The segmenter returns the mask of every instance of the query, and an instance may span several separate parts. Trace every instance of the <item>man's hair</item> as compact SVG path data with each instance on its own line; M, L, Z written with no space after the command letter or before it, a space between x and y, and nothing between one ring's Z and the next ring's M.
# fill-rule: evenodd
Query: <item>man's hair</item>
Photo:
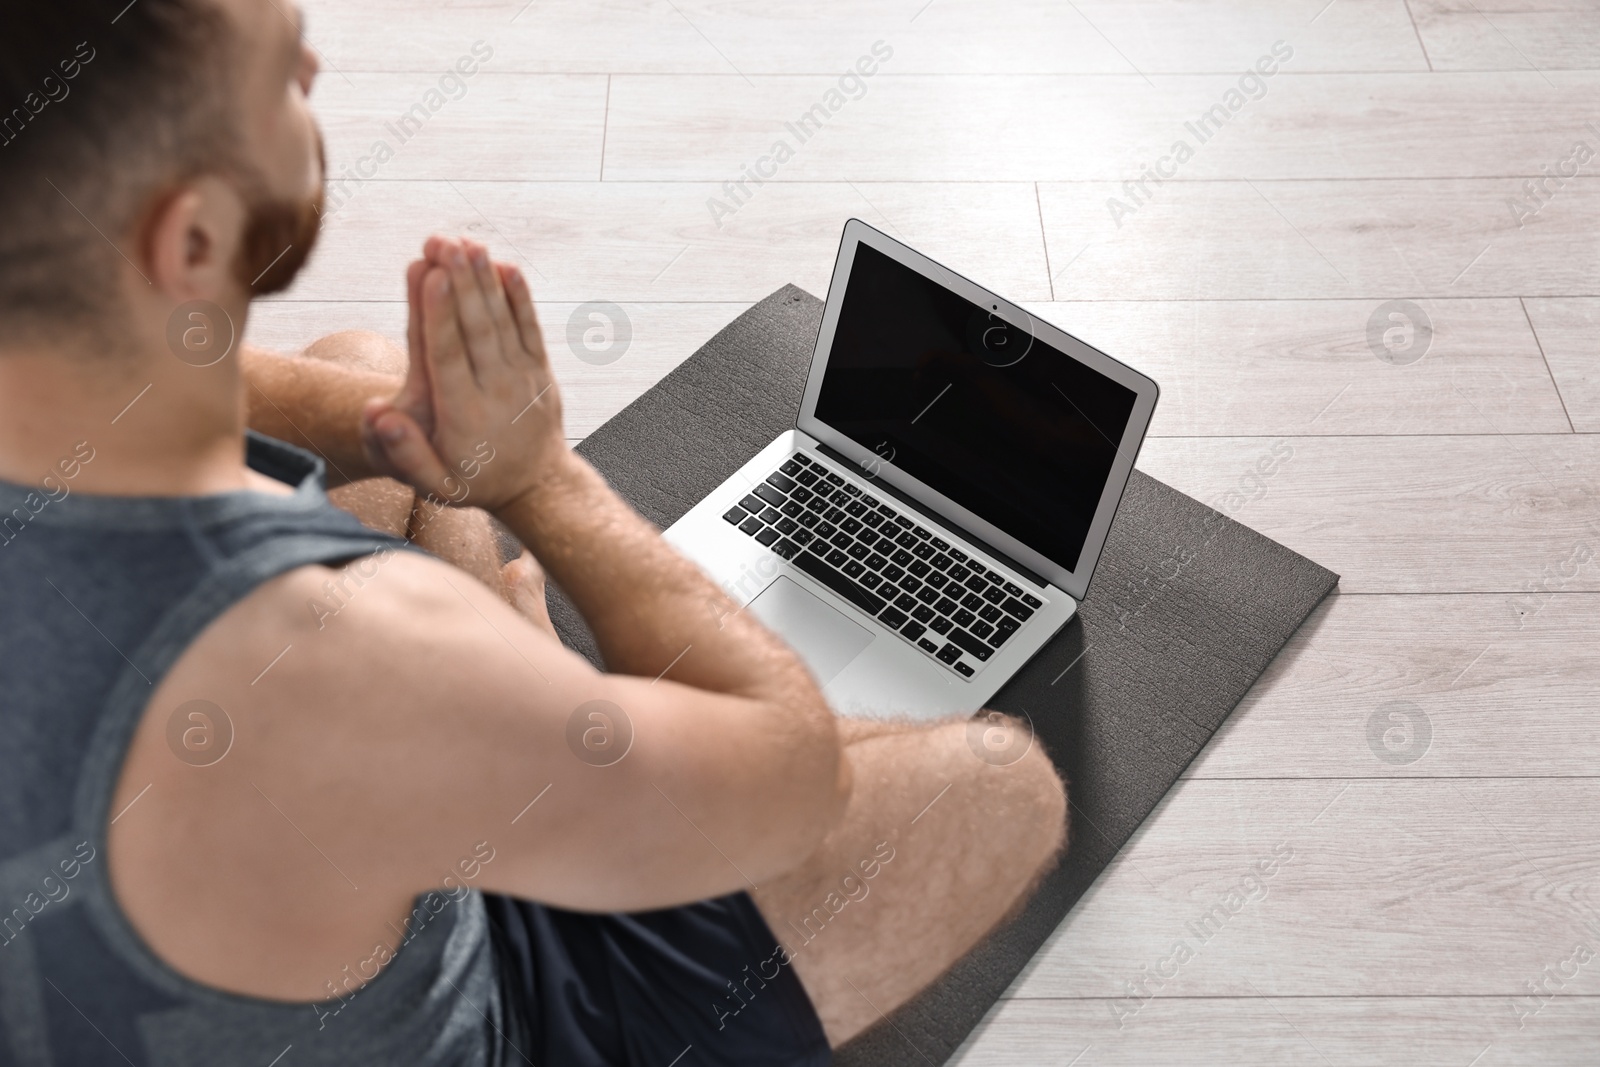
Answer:
M45 0L33 3L5 3L0 41L0 332L52 338L80 333L105 339L120 310L116 282L119 272L138 260L137 235L129 232L156 195L199 174L226 168L239 154L235 94L230 72L233 33L226 13L210 0Z

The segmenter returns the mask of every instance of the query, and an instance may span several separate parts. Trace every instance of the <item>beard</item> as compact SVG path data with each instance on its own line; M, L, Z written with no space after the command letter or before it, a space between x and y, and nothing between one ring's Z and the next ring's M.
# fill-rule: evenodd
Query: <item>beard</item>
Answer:
M249 197L247 220L238 254L233 265L234 276L253 298L280 292L288 288L309 259L320 233L325 194L326 161L323 140L319 129L316 143L320 177L315 192L302 200L288 200L258 193ZM259 190L264 184L258 180L249 183Z

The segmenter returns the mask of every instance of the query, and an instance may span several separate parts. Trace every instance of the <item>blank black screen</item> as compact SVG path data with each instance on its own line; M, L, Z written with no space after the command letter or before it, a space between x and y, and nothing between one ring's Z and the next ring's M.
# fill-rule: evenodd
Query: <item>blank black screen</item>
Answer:
M863 243L856 250L816 408L818 419L1067 569L1074 571L1137 397L1134 392Z

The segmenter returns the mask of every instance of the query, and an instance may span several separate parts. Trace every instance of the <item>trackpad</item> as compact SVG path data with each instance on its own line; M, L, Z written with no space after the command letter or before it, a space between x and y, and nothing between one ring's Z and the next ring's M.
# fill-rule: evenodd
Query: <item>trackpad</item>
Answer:
M788 578L780 576L749 605L749 609L764 623L794 648L813 674L819 687L825 686L847 666L873 639L875 635Z

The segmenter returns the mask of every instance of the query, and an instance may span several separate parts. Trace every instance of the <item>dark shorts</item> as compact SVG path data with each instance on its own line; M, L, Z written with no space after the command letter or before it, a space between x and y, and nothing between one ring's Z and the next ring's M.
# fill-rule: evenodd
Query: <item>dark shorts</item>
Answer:
M543 1067L691 1067L726 1064L753 1067L821 1067L832 1062L827 1039L809 997L750 896L742 892L677 908L630 914L581 914L493 894L484 895L507 1019L510 1063L529 1061Z

